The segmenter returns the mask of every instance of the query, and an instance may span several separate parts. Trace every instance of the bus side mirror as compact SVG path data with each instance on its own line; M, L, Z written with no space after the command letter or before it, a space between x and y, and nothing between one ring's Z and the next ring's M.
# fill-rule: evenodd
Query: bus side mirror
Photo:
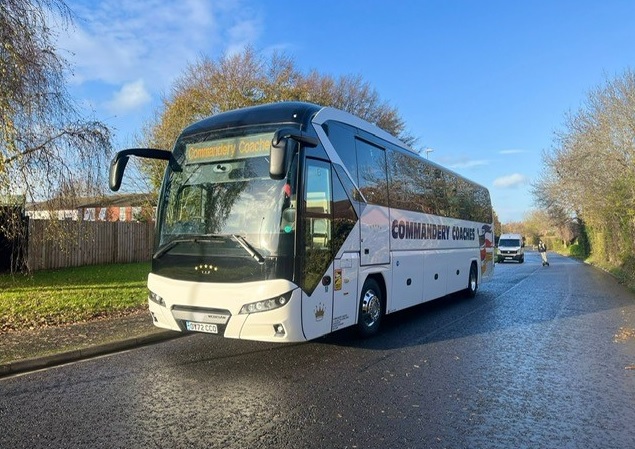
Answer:
M123 175L130 156L132 155L146 158L164 160L170 160L172 155L170 151L156 149L142 148L133 148L120 151L116 153L111 162L109 176L109 186L112 191L118 191L121 185Z
M301 143L309 147L316 147L319 142L315 137L310 136L299 130L291 128L283 128L275 132L271 143L269 163L269 174L272 179L280 180L285 178L287 169L287 161L290 155L297 151L297 143Z
M269 170L270 179L279 180L284 179L286 175L287 159L287 154L293 149L287 148L296 143L288 138L283 138L276 141L275 137L273 138L270 151Z
M109 186L112 191L118 191L121 185L123 174L129 158L128 156L117 153L111 162L109 176Z

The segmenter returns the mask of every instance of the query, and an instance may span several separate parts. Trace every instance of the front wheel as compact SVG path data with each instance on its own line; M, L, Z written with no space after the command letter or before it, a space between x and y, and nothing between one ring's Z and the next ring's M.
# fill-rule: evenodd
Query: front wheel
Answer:
M373 279L367 279L363 286L360 299L359 312L357 327L361 336L366 337L374 335L378 332L384 311L384 304L382 296L382 292L377 282Z

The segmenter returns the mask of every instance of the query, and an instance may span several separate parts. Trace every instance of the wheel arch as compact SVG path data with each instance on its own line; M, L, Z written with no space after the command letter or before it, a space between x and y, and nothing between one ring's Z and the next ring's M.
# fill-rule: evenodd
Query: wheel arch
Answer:
M382 274L378 273L370 273L365 277L360 291L356 324L357 330L360 336L364 338L370 337L376 335L379 331L383 318L386 314L386 294L387 288L386 281ZM374 294L369 296L369 292Z
M377 283L381 290L382 299L384 314L386 314L387 306L387 298L388 300L387 291L387 286L386 281L382 272L374 272L368 274L360 284L360 290L368 279L373 279Z

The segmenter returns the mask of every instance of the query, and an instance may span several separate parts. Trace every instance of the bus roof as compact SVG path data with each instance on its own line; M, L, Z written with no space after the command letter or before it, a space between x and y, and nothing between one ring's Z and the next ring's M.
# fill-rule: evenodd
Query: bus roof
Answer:
M322 107L311 103L299 102L280 102L249 107L220 113L201 120L192 124L184 129L181 135L185 136L207 131L211 129L217 129L232 128L250 125L259 124L279 123L298 124L305 130L312 118Z
M371 134L383 140L391 143L405 150L415 154L419 154L418 153L396 137L376 125L350 113L342 110L331 107L325 107L320 109L314 120L315 123L321 125L330 120L346 123Z

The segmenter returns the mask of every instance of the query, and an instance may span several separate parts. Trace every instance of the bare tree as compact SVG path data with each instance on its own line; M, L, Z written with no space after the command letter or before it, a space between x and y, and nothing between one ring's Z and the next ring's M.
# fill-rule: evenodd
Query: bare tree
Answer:
M104 166L110 147L110 131L99 121L83 119L66 88L65 77L68 64L52 44L54 36L49 23L50 17L56 17L66 26L72 24L73 14L62 0L1 0L0 8L0 196L9 197L22 196L29 200L47 199L56 191L73 195L102 192ZM5 222L0 230L8 235L15 234L21 228Z
M622 75L607 81L604 85L591 91L584 105L575 113L568 116L565 129L556 136L555 144L551 151L543 155L544 169L542 177L533 187L537 203L546 210L553 224L559 228L564 240L570 240L576 229L584 229L588 234L592 251L599 258L618 265L623 264L626 258L631 257L635 248L635 156L635 72L628 70Z

